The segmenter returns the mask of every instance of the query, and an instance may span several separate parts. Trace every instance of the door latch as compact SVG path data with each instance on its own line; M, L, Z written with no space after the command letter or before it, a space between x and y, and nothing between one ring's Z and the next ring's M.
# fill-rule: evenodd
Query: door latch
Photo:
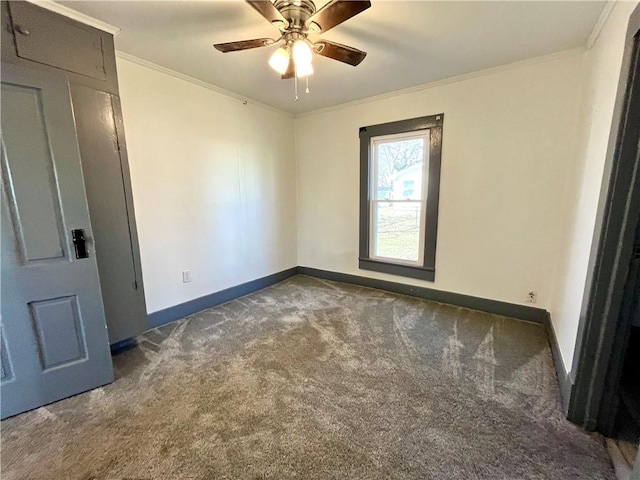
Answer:
M86 245L86 241L84 231L84 229L74 229L71 231L72 235L72 239L74 246L75 250L75 254L77 259L88 258L88 251Z

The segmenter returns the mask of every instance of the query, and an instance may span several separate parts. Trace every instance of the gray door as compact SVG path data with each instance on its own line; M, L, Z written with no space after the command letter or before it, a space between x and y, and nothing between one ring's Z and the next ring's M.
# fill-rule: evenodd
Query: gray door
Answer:
M134 255L135 248L131 229L135 228L133 204L127 201L128 170L123 164L120 152L113 105L115 98L110 94L84 86L71 84L71 93L88 203L96 244L96 254L110 343L114 344L137 335L146 329L146 310L143 291L137 279Z
M3 418L100 386L114 380L96 262L91 243L87 244L88 258L79 258L71 236L71 230L82 229L88 241L92 236L68 85L64 76L2 64L1 78L2 180L1 211L1 331L0 339L1 357L0 411Z

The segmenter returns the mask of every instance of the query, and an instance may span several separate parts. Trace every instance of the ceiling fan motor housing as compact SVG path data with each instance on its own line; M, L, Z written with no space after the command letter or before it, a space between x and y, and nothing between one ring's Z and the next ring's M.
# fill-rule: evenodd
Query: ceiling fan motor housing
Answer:
M289 25L286 31L295 31L307 33L309 28L305 25L307 21L316 11L316 7L313 1L309 0L276 0L274 3L275 8L279 11L284 18L288 21Z

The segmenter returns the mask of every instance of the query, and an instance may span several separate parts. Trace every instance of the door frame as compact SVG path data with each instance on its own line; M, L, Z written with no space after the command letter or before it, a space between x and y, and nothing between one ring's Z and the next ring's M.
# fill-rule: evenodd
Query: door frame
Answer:
M600 421L601 404L607 385L610 364L620 362L622 353L613 348L619 333L618 322L634 239L635 229L640 213L640 160L638 156L638 145L633 145L633 132L640 128L640 74L633 75L640 60L640 4L630 16L625 42L625 47L606 159L587 276L572 367L575 376L569 399L567 417L573 422L589 430L598 430L609 428Z

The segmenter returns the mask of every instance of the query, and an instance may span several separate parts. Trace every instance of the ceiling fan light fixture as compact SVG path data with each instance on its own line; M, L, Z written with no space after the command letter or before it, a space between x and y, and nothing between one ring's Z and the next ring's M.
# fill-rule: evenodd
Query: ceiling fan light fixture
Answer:
M290 55L289 49L284 46L277 49L272 55L268 63L273 69L281 75L285 74L289 65Z
M299 78L303 78L308 76L314 73L313 67L311 62L309 61L310 62L297 63L296 61L295 65L296 71L296 76Z
M311 64L312 58L312 52L310 47L308 43L304 40L300 39L295 41L292 48L292 53L294 61L296 66L301 65Z

